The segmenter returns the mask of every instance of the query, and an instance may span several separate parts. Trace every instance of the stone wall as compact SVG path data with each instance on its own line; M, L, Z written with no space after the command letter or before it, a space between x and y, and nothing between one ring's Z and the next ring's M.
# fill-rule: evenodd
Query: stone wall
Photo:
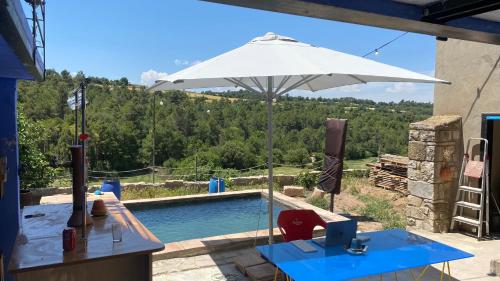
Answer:
M406 211L407 223L408 228L415 228L435 232L447 232L450 226L451 212L457 188L462 150L462 128L460 116L434 116L426 120L410 124L408 155L409 159L408 168L408 203Z
M153 183L140 182L130 183L121 183L122 191L130 188L134 189L151 188L166 188L170 189L183 188L194 189L199 191L204 189L208 189L209 181L201 181L193 182L195 181L172 180L166 180L166 181L153 184ZM246 186L263 184L267 184L267 176L250 176L248 177L240 177L230 178L226 183L227 186L231 185L236 186ZM50 187L48 188L42 188L32 189L32 193L34 198L35 203L39 202L41 197L59 194L72 194L72 187L57 187L59 188ZM275 183L282 187L286 185L290 185L294 184L297 175L274 175L273 179ZM89 192L93 192L101 187L99 185L89 186ZM310 173L316 172L314 170Z

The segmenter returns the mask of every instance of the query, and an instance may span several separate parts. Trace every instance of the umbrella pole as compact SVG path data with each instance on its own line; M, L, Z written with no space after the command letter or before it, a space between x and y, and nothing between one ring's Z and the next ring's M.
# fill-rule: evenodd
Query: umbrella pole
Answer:
M273 78L268 76L267 106L268 122L268 167L268 192L269 198L268 198L269 228L269 245L273 244L273 145L272 137L273 127L272 129L273 110L272 105L274 93L272 92L273 86Z

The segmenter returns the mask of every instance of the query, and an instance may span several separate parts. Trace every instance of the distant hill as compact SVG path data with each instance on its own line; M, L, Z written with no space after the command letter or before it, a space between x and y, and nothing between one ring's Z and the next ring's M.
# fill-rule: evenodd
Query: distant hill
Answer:
M156 164L171 168L182 167L192 167L196 156L199 164L206 167L242 169L265 163L266 159L266 109L262 97L245 91L189 93L178 91L169 91L157 94L155 153ZM380 152L405 155L407 150L409 123L427 118L432 115L432 104L403 101L396 103L378 103L373 101L350 98L334 99L294 97L284 96L275 103L274 114L274 154L276 162L297 165L302 165L310 161L311 156L321 160L324 143L324 122L328 117L349 119L346 155L347 159L358 159L375 156ZM88 90L88 109L87 122L90 135L89 152L91 168L101 170L127 170L151 165L153 130L153 94L145 91L143 86L130 85L127 79L113 80L90 76ZM67 106L68 95L84 77L82 72L73 77L66 71L59 73L49 69L45 82L19 82L19 100L20 108L27 120L38 126L41 137L37 144L53 166L69 159L69 147L73 139L74 114Z
M208 100L206 101L218 101L224 98L228 99L229 101L234 102L240 100L240 98L228 97L217 95L202 93L187 92L186 94L190 97L193 98L204 98Z

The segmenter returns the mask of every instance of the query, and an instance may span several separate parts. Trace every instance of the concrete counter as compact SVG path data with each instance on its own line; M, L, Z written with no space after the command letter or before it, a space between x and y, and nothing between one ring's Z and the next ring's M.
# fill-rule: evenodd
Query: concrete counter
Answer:
M74 251L64 252L62 248L62 232L72 211L72 204L65 199L56 204L29 206L24 209L21 228L17 237L9 267L9 271L15 276L16 280L130 280L152 280L151 264L152 262L151 253L164 249L164 245L147 229L110 193L105 193L101 196L88 195L88 210L90 210L93 202L97 198L103 199L108 209L108 215L103 217L93 217L94 224L87 227L87 241L81 240L81 229L77 228L77 245ZM112 223L121 223L123 242L113 243L112 238ZM45 214L42 217L25 218L25 215Z

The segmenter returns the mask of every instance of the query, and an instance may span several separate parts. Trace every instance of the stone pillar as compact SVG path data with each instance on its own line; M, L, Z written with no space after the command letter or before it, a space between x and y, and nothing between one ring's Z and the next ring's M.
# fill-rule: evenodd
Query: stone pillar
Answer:
M460 116L434 116L426 120L410 124L408 155L409 159L408 170L408 204L406 210L407 224L408 228L421 229L434 232L448 232L451 220L451 213L457 189L461 162L462 149L462 128Z

